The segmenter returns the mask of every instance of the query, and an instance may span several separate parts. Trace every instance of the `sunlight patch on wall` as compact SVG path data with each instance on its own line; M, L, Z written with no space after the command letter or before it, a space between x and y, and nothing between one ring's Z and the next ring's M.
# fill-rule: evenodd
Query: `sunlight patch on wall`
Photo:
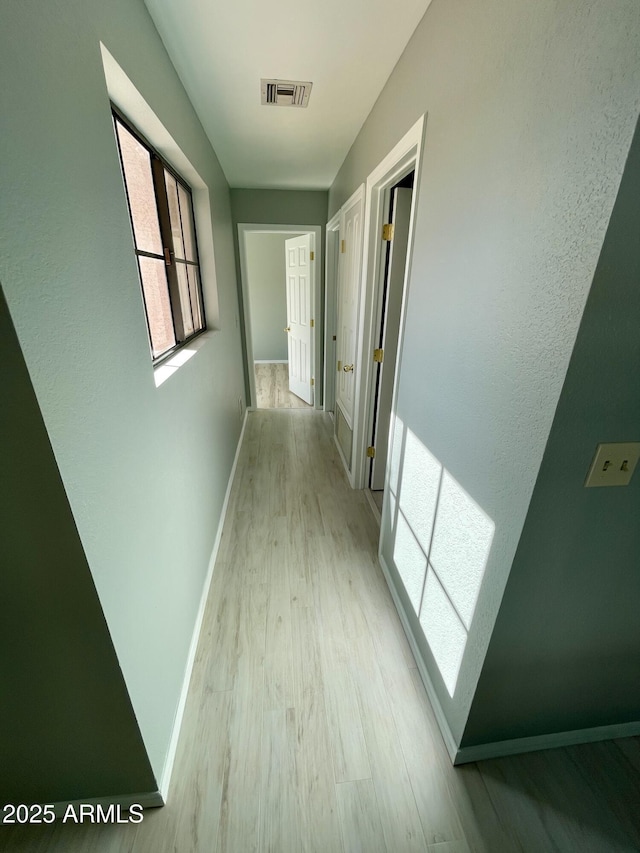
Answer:
M453 696L467 640L467 633L448 597L432 569L427 574L422 606L420 614L420 623L449 693Z
M425 576L427 568L427 559L422 549L412 532L403 515L399 514L395 536L393 558L407 592L416 612L419 613Z
M434 567L442 584L467 630L470 628L494 533L494 524L448 472L444 470L438 505L437 518L429 560Z
M387 505L390 514L393 562L407 592L449 694L454 693L495 530L495 524L415 435L397 418L393 418Z
M442 466L409 429L406 434L404 454L404 463L402 467L402 489L400 495L400 510L411 527L425 552L428 553L432 535L442 472Z

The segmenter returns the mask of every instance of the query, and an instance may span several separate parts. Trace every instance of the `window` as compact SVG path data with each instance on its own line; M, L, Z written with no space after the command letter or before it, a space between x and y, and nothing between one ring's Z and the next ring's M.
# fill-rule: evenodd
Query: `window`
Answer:
M122 116L114 108L113 117L132 226L153 361L159 362L206 328L203 305L191 192L189 187Z

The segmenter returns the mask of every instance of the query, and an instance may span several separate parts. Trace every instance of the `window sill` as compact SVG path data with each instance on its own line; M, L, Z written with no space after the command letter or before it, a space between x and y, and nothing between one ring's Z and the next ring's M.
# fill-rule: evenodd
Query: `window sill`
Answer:
M159 387L193 357L207 342L213 338L214 333L211 331L206 331L199 335L191 342L179 350L168 359L153 369L155 386Z

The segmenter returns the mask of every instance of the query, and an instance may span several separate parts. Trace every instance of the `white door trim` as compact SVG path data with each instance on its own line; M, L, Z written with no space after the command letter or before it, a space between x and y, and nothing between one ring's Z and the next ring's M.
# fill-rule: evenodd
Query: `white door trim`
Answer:
M325 302L324 325L324 360L323 407L324 411L334 412L335 406L335 389L336 385L335 368L336 342L333 337L337 330L336 302L337 298L337 273L338 263L334 261L334 254L339 252L340 211L338 211L328 223L325 228Z
M316 409L322 409L322 388L318 386L317 374L322 363L322 343L321 336L315 332L322 327L323 309L318 285L322 242L322 226L238 223L238 239L242 300L242 319L245 341L246 365L249 383L249 398L247 408L253 410L256 406L256 394L253 352L249 300L249 288L247 270L246 237L248 233L274 233L295 235L307 233L312 234L312 249L316 255L312 266L312 279L311 284L315 326L313 330L312 357L313 355L312 374L316 379L314 399Z
M375 343L383 349L383 361L372 371L371 402L369 439L375 448L375 455L370 461L369 470L364 473L370 489L383 490L386 473L387 452L393 390L397 361L400 320L407 262L407 245L411 215L412 188L399 188L394 190L385 190L384 208L392 214L389 222L393 222L393 238L382 254L388 256L381 274L374 315Z
M373 389L373 354L379 287L383 273L381 232L385 214L384 205L385 192L411 170L415 168L415 176L411 212L411 220L407 250L407 262L402 303L396 372L394 383L392 410L394 410L397 391L397 377L400 371L407 295L407 283L410 277L415 221L421 174L421 161L426 123L426 113L412 127L367 178L366 187L364 225L364 252L361 293L360 298L357 361L359 368L356 379L352 468L352 487L360 489L365 488L366 468L366 451L372 427Z

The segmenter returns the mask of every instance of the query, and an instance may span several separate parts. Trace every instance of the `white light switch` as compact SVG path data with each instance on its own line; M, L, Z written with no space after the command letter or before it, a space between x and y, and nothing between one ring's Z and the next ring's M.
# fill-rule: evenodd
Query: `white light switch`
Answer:
M640 455L640 442L599 444L585 482L585 487L606 486L626 486L630 481Z

